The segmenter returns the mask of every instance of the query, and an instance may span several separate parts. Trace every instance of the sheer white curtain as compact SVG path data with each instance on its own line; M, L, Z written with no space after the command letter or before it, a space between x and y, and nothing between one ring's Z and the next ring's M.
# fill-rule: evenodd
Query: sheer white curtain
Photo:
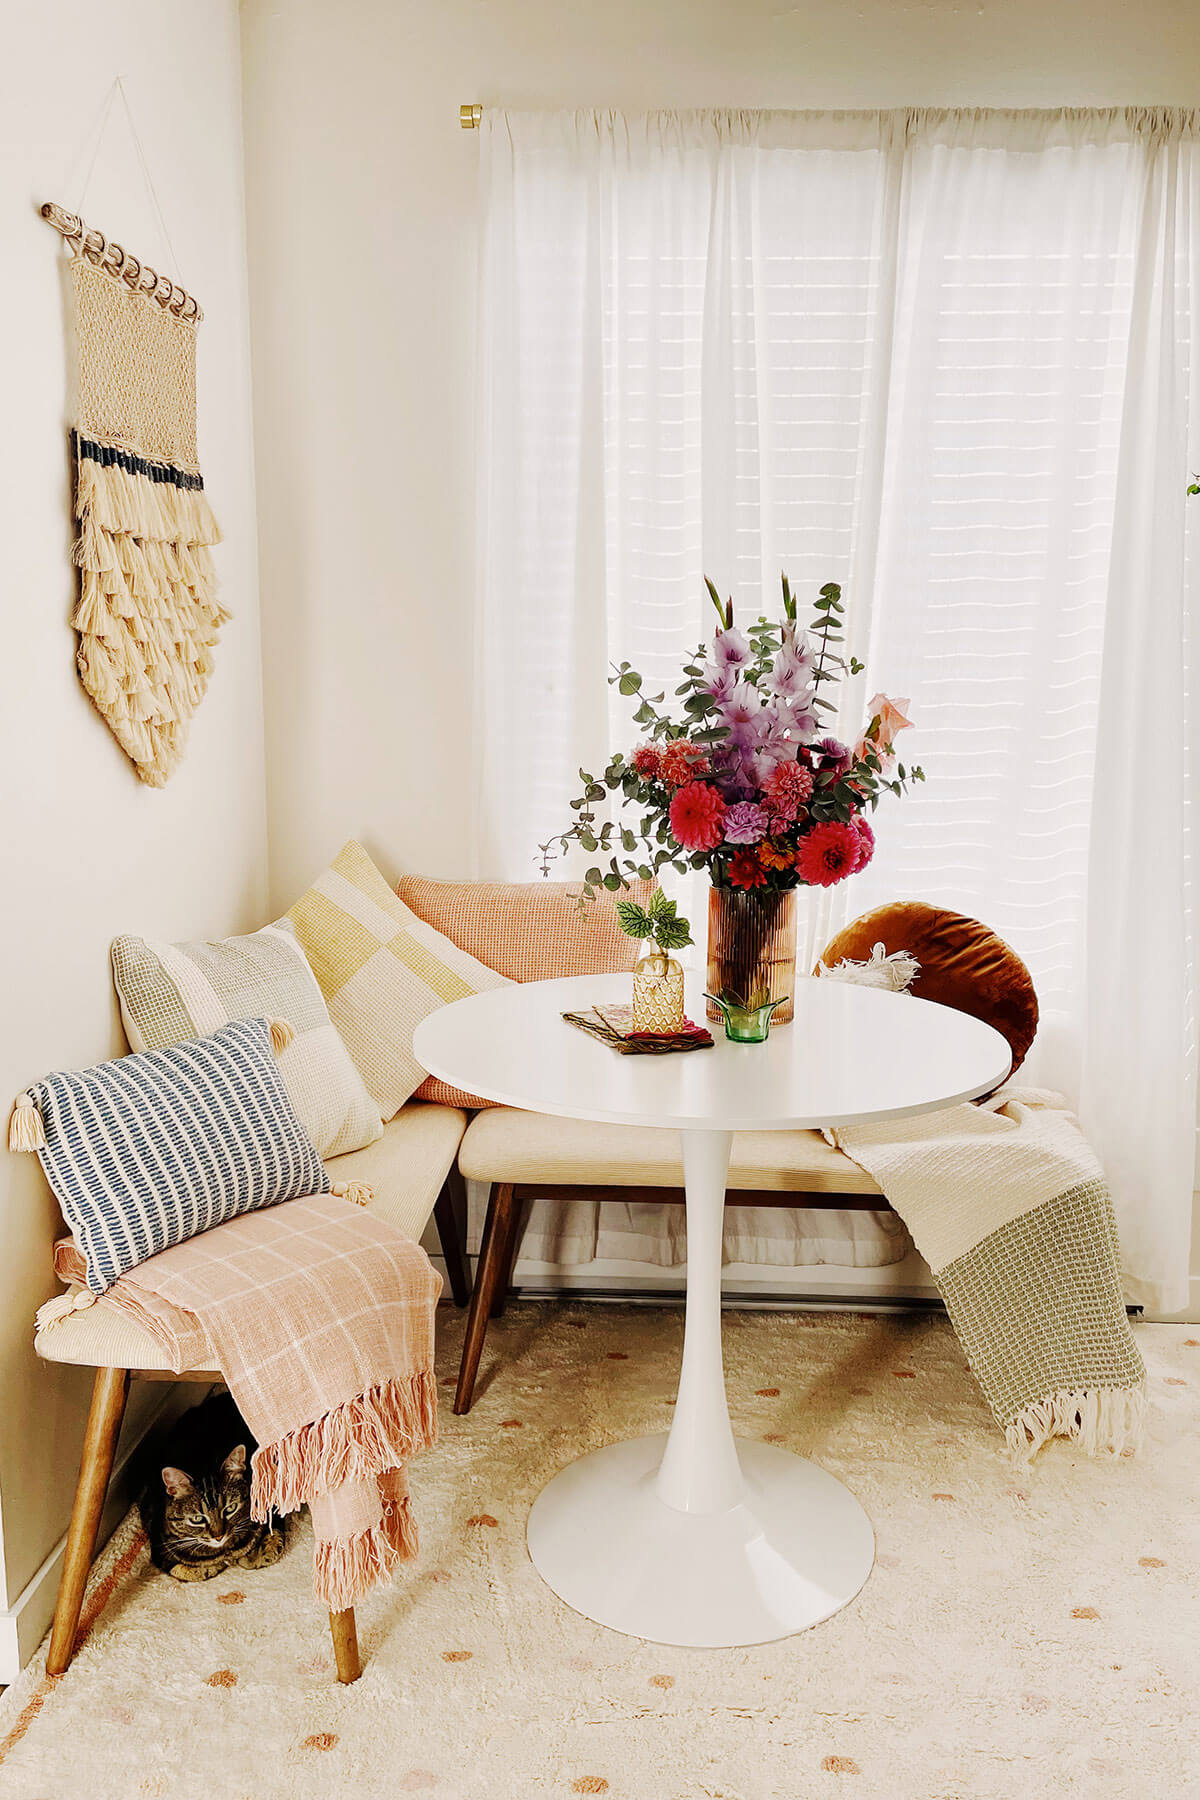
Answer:
M774 610L781 567L804 596L832 578L845 586L851 639L873 686L910 696L928 785L880 812L875 864L832 896L808 899L808 948L818 948L839 920L889 898L917 895L985 918L1028 960L1044 1017L1029 1073L1076 1100L1115 1186L1130 1295L1164 1311L1185 1305L1196 1111L1196 906L1192 864L1196 700L1187 595L1196 578L1185 485L1200 454L1200 359L1196 355L1200 162L1195 115L1146 112L484 116L479 701L481 846L487 872L527 877L537 845L566 819L577 771L632 740L626 709L605 685L609 661L627 658L654 683L672 682L682 651L708 631L701 575L707 573L747 611Z

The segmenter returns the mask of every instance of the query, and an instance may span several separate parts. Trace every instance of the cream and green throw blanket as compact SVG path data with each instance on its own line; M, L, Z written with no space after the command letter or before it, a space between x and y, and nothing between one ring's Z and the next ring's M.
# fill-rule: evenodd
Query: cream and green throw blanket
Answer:
M906 1225L938 1284L961 1344L998 1424L1013 1448L1029 1456L1053 1435L1076 1439L1087 1454L1118 1454L1139 1445L1146 1373L1124 1310L1115 1219L1102 1169L1060 1096L1030 1089L1004 1088L987 1102L963 1104L924 1116L828 1131L829 1139L870 1174Z

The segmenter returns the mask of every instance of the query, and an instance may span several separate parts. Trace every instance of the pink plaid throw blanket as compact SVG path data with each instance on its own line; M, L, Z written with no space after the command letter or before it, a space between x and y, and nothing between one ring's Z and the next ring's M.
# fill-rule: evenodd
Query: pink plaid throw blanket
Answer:
M314 1592L331 1610L341 1610L390 1577L397 1562L416 1553L417 1539L405 1473L407 1459L437 1440L436 1383L433 1369L434 1313L442 1282L423 1251L386 1222L347 1200L320 1194L246 1214L156 1255L119 1279L103 1298L127 1311L158 1340L176 1372L214 1360L259 1445L252 1460L252 1510L256 1520L310 1504L315 1533ZM56 1247L55 1269L63 1280L82 1281L84 1261L70 1239ZM38 1316L41 1326L96 1297L51 1300Z

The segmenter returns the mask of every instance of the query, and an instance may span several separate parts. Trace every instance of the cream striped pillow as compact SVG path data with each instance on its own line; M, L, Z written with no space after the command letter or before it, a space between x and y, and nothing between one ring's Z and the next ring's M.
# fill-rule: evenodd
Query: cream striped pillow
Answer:
M390 1120L426 1077L412 1053L413 1035L420 1021L443 1004L509 983L414 914L397 896L362 847L351 840L287 915L318 981L332 1019L384 1120Z
M216 941L169 944L129 936L117 938L112 945L112 968L126 1034L133 1052L153 1051L211 1034L228 1022L261 1016L282 1018L292 1026L295 1038L278 1056L279 1071L294 1107L320 1156L333 1157L364 1147L382 1136L382 1119L330 1018L319 987L287 919L251 934Z

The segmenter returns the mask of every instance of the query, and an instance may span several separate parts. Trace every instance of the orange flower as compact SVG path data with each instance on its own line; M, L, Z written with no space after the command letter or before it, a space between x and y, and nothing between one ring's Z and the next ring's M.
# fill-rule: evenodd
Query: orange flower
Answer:
M795 851L784 845L778 845L769 840L763 840L758 847L758 858L765 870L780 871L793 867L795 859Z

